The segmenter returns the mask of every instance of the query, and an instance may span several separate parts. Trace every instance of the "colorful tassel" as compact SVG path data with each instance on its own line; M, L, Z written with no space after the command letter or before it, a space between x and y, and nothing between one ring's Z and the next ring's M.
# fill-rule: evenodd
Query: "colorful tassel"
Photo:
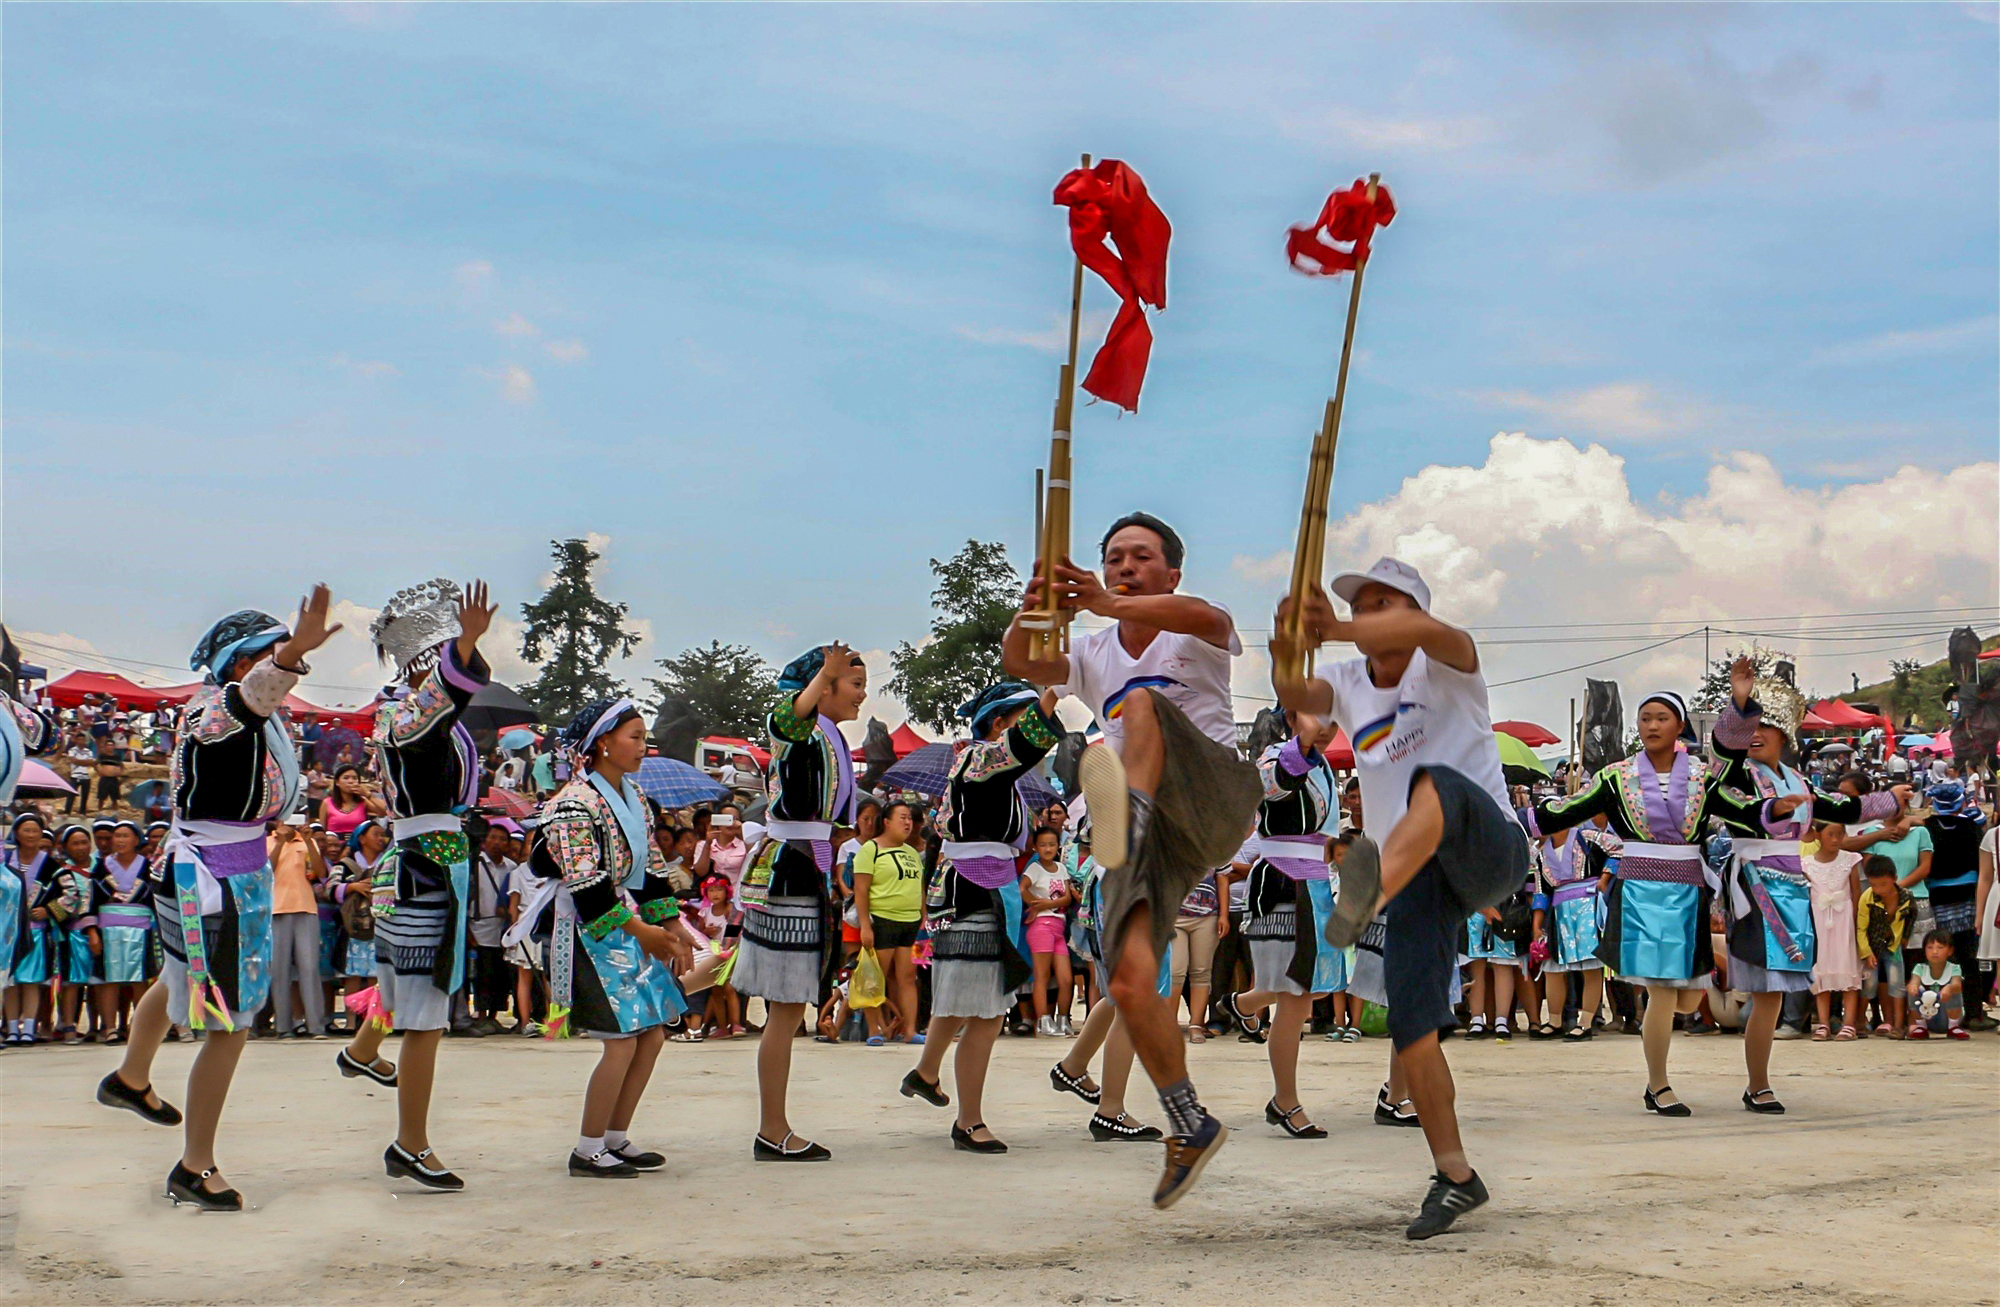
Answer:
M571 1037L570 1023L571 1009L563 1005L551 1003L548 1010L548 1017L544 1024L544 1038L552 1040Z
M361 990L346 995L343 1000L344 1004L355 1017L362 1020L364 1028L371 1027L388 1034L393 1028L392 1016L382 999L379 986L372 985Z

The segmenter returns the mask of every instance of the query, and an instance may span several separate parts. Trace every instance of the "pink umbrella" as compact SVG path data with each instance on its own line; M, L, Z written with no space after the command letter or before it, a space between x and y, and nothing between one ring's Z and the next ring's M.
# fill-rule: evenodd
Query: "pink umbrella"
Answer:
M29 791L66 794L76 793L73 786L44 764L33 759L26 759L18 788L22 791Z

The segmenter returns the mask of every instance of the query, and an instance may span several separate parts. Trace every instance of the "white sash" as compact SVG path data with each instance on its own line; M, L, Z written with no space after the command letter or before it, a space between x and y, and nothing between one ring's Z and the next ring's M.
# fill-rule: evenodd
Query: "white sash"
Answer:
M769 839L811 841L830 841L833 833L832 822L814 821L787 821L774 819L767 822L766 835Z

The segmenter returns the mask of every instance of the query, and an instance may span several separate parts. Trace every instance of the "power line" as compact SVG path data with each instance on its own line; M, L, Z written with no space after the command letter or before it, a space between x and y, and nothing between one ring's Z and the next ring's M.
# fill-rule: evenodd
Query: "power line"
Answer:
M1617 654L1547 672L1488 684L1490 690L1539 680L1616 661L1674 643L1702 633L1699 627L1662 640Z

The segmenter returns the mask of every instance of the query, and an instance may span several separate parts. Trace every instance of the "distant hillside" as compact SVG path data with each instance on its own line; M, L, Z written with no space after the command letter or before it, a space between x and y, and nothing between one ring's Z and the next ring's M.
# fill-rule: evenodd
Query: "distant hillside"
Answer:
M1862 687L1857 691L1836 696L1839 700L1863 704L1873 704L1890 713L1899 725L1911 718L1928 733L1949 725L1941 696L1951 683L1947 660L1941 659L1926 665L1904 677L1897 677ZM1982 651L2000 647L2000 634L1982 639Z

